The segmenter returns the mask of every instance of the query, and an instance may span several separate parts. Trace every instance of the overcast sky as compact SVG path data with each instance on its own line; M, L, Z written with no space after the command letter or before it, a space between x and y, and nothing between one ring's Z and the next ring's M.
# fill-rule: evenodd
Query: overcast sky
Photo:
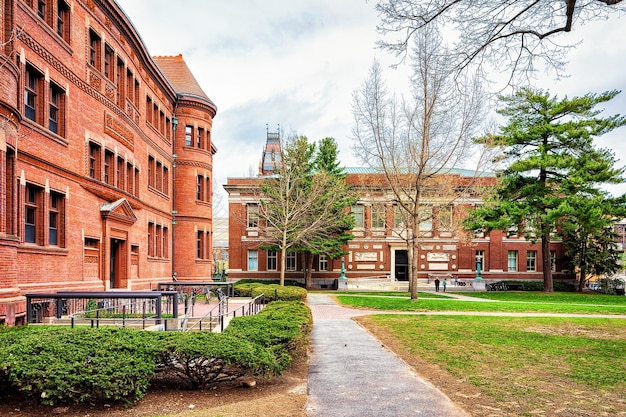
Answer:
M375 48L375 41L380 38L375 29L378 22L373 0L186 0L174 3L168 0L117 0L137 29L151 55L182 55L204 91L217 105L218 111L213 123L212 139L218 150L214 160L214 177L223 185L228 177L241 177L257 172L268 124L270 132L277 131L278 125L287 134L295 131L315 141L328 136L334 137L340 145L339 158L344 166L358 165L351 152L350 132L352 125L351 96L364 80L375 57L386 67L396 59ZM567 42L583 41L569 55L568 78L557 82L551 77L542 77L534 86L546 89L560 97L617 89L626 90L626 17L616 18L576 27L567 37ZM598 140L599 146L613 148L622 165L626 165L626 126ZM399 89L406 83L406 70L384 69L390 86ZM606 106L607 114L626 113L626 91ZM615 193L626 192L625 187L611 189Z

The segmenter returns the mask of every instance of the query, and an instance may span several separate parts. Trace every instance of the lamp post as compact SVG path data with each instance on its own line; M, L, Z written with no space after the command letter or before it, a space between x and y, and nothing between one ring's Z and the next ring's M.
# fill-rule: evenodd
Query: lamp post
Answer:
M477 280L481 280L483 279L481 275L481 261L479 260L477 260L476 265L476 274L475 279Z
M341 280L345 280L347 279L345 275L345 261L343 257L342 256L341 265L341 270L339 278Z
M347 279L345 275L345 261L343 257L342 256L341 263L341 272L336 285L337 290L347 290Z

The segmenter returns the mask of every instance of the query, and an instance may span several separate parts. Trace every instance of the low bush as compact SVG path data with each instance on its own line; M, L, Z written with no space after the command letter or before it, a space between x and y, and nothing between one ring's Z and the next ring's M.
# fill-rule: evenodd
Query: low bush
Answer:
M40 400L43 404L97 402L113 400L132 402L144 396L148 389L150 377L153 376L155 359L160 349L152 333L126 329L106 328L99 329L56 327L30 327L0 333L3 342L0 349L0 368L11 387L17 390L30 399Z
M267 301L276 301L280 300L287 301L305 301L307 296L307 290L298 285L279 285L277 281L266 280L268 281L259 280L245 279L237 282L234 286L235 295L242 297L256 297L262 294L264 295Z
M265 376L279 375L282 371L275 357L270 350L253 341L228 335L209 332L195 332L191 333L168 333L162 334L163 346L158 368L163 372L172 373L189 384L192 389L206 388L209 384L234 380L244 375Z
M0 394L17 393L30 401L38 401L47 405L66 403L99 403L110 401L133 403L145 395L154 376L165 373L188 383L193 388L205 388L208 384L236 379L244 375L269 376L280 375L291 362L293 351L306 342L312 321L310 309L300 302L279 301L268 304L258 315L234 318L223 333L199 332L152 332L134 329L106 328L74 328L55 326L35 326L0 328Z
M234 318L223 333L234 337L248 340L271 350L276 358L281 373L292 361L292 352L296 351L308 338L312 325L312 317L310 309L301 302L277 301L271 303L257 315Z

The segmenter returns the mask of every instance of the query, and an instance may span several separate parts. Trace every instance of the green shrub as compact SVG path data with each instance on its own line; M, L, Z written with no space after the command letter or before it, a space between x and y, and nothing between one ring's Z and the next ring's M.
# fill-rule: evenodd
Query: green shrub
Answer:
M193 388L203 388L212 383L235 379L244 375L265 376L280 375L291 362L292 356L305 341L312 324L311 311L302 302L278 301L268 304L258 315L234 318L223 333L200 332L151 332L140 330L105 327L99 328L75 328L51 326L36 326L0 328L0 386L2 394L18 392L28 400L50 405L65 403L100 403L106 401L121 401L131 403L144 396L154 375L158 372L176 376L189 384Z
M210 332L191 332L189 333L169 333L161 334L164 348L160 356L159 368L165 372L172 372L195 389L206 388L208 384L232 380L247 374L258 376L279 375L282 371L271 351L249 340L225 334L218 334Z
M159 348L152 333L126 329L108 328L96 329L57 327L29 327L14 332L2 333L3 347L0 356L0 368L8 379L9 384L30 399L38 399L44 404L119 401L133 402L144 396L147 391L150 377L154 374L154 364ZM16 334L20 334L19 341L14 338Z
M276 301L280 300L285 301L305 301L307 296L307 292L304 288L289 286L281 286L277 284L271 284L269 285L260 285L254 286L251 290L251 297L256 297L263 294L265 299L269 301Z
M223 333L247 340L272 350L282 371L292 362L292 354L306 341L312 326L312 317L310 309L301 302L278 301L270 303L258 315L233 318Z

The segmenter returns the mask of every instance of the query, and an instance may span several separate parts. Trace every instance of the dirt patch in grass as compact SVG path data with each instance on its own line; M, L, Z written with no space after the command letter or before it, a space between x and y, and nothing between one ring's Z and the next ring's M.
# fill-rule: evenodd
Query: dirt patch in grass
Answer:
M292 365L281 377L268 379L257 379L255 387L245 387L239 382L219 385L200 391L160 387L159 383L141 400L132 406L126 407L119 405L78 405L51 407L26 404L14 398L0 395L0 416L5 417L152 417L160 416L197 417L219 416L228 417L242 416L259 417L275 416L280 417L306 417L305 411L307 392L308 354L302 354L296 358Z

